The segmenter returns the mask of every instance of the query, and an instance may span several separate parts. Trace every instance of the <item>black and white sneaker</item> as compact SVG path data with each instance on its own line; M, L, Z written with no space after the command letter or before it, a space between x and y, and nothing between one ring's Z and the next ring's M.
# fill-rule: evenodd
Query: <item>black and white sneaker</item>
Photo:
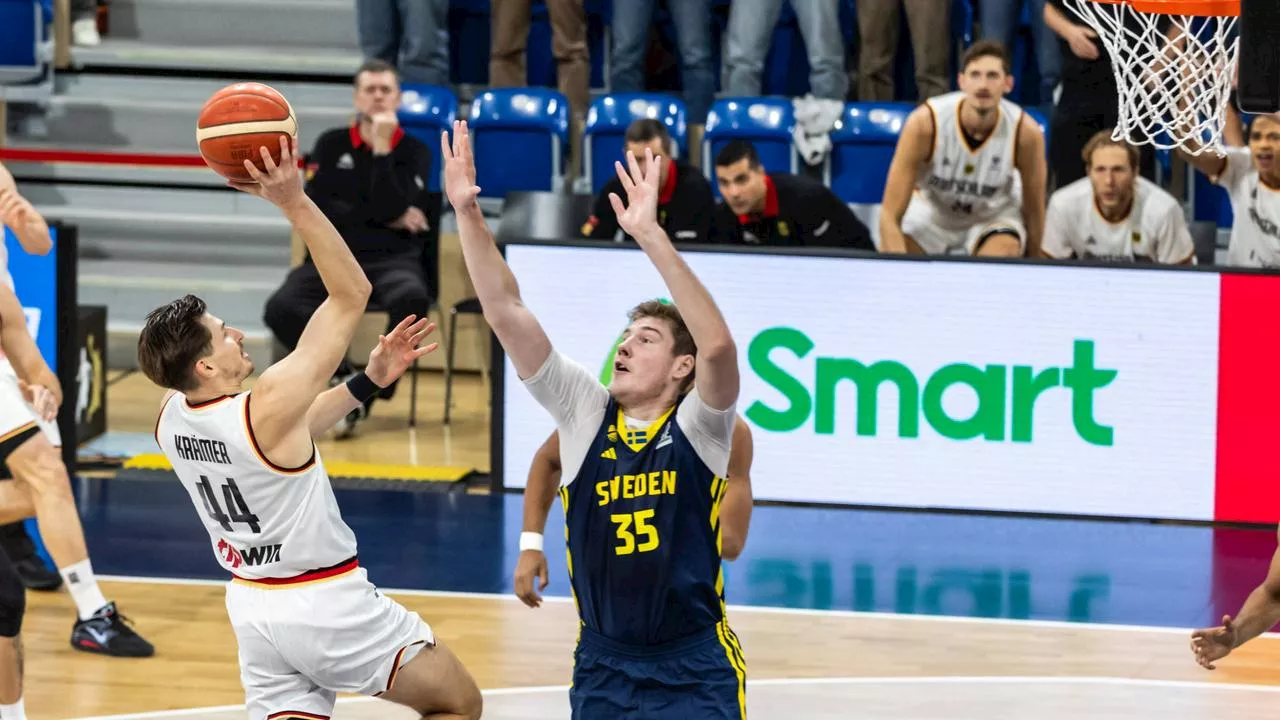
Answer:
M99 610L88 620L79 620L74 624L71 639L71 647L82 651L119 657L151 657L154 653L154 647L134 631L127 623L127 619L117 611L115 603L111 602Z

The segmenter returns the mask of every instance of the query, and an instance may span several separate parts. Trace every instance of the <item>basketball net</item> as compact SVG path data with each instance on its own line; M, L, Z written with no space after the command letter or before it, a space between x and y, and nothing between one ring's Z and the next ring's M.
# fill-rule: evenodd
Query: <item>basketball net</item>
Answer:
M1222 134L1226 110L1236 72L1238 36L1236 15L1187 15L1153 12L1166 4L1169 8L1192 6L1198 3L1157 0L1065 0L1066 4L1095 31L1110 56L1118 91L1118 121L1111 138L1137 145L1148 144L1161 149L1181 148L1194 156L1207 152L1223 155ZM1232 2L1199 3L1225 13Z

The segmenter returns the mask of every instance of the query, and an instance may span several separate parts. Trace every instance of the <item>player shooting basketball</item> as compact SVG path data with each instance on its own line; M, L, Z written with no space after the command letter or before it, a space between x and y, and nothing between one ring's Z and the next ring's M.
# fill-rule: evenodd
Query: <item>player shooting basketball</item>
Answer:
M242 677L250 719L331 717L337 691L379 696L438 720L473 720L480 715L481 696L468 672L419 616L377 592L356 559L356 537L343 521L314 439L435 347L419 345L433 327L410 316L384 337L371 354L365 372L330 390L329 380L345 353L370 296L371 285L337 230L303 190L292 146L282 137L278 165L264 146L261 150L265 172L244 161L253 181L231 185L275 203L305 242L328 295L307 324L294 351L263 373L251 391L242 389L254 366L242 346L244 335L207 312L202 300L188 296L156 309L148 317L139 340L139 365L152 381L167 388L157 424L157 440L201 516L220 564L234 577L227 587L227 608L239 645Z
M638 242L663 279L675 306L651 300L635 307L615 357L613 380L607 388L582 366L557 352L533 313L522 302L516 280L496 246L478 205L474 163L466 123L456 122L452 142L442 133L447 195L456 212L465 261L486 318L531 394L552 415L558 427L571 582L582 624L570 695L573 718L695 717L700 719L744 717L746 673L742 650L725 617L719 524L739 389L737 349L718 307L657 222L660 165L650 152L641 163L628 152L628 167L616 166L627 200L610 196L620 227Z
M1046 171L1043 134L1018 105L1003 98L1014 87L1007 54L999 44L983 40L969 48L963 56L958 80L960 91L932 98L911 113L903 128L887 178L880 217L880 248L881 252L943 254L962 249L972 255L1038 257L1045 212Z

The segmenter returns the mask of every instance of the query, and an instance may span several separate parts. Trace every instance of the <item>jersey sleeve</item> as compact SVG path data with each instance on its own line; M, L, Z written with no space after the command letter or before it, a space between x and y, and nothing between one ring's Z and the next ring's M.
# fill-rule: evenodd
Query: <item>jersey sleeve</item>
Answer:
M553 417L560 435L561 485L568 485L578 473L603 418L609 399L608 390L582 366L553 349L543 366L532 376L523 382L533 396Z
M1170 264L1182 263L1195 256L1195 245L1185 221L1181 208L1174 203L1164 210L1156 223L1156 259L1159 263Z
M1225 161L1222 172L1214 179L1215 183L1224 188L1230 193L1234 193L1236 188L1252 168L1251 151L1247 148L1228 147L1226 150Z
M1065 198L1061 190L1051 196L1047 208L1042 237L1042 251L1054 259L1067 259L1072 257L1074 253L1068 234L1068 222L1063 208Z
M676 422L708 468L721 477L727 476L733 429L736 421L736 408L732 406L724 410L713 409L702 400L695 385L694 390L688 394L677 410Z

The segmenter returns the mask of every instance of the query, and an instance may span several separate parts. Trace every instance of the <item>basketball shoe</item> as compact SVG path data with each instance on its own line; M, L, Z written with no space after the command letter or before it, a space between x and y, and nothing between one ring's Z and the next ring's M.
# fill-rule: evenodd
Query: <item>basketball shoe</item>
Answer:
M154 646L138 635L128 624L125 617L118 613L114 602L110 602L97 611L93 616L85 620L79 620L74 624L71 639L71 647L82 651L120 657L151 657L154 653Z

